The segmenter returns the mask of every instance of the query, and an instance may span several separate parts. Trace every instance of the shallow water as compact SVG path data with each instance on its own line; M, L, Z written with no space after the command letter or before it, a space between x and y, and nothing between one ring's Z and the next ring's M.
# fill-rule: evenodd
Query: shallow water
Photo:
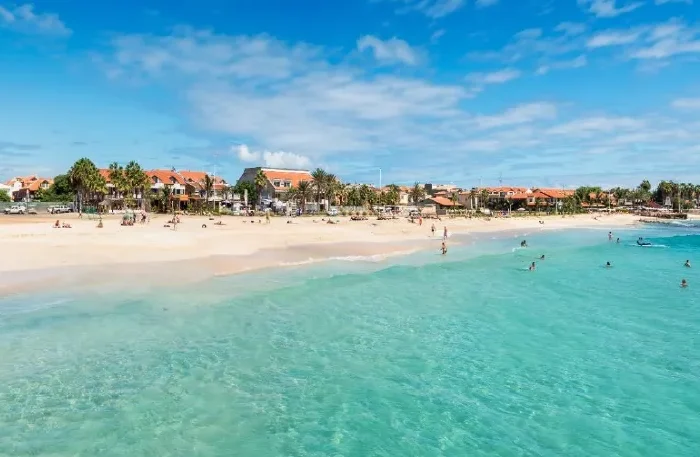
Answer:
M92 456L96 455L225 456L697 456L700 449L700 274L700 232L694 227L649 227L621 234L622 243L608 243L606 231L541 232L453 247L445 258L431 251L388 262L340 262L216 279L206 283L154 291L147 296L65 295L18 297L0 302L0 456ZM638 248L633 241L641 235L664 247ZM545 253L535 272L526 271L528 263ZM683 268L685 259L698 260L696 269ZM688 289L678 287L683 276L691 283ZM517 248L526 235L530 248Z

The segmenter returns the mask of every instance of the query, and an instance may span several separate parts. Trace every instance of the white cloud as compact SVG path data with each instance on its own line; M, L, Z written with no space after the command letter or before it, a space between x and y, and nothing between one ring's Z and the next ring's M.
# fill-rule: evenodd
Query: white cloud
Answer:
M237 145L234 149L240 161L247 163L262 163L265 167L276 168L291 168L302 169L311 167L311 162L309 158L305 156L283 151L274 152L268 151L251 151L247 145Z
M677 109L692 110L700 110L700 98L681 98L674 100L671 104L672 107Z
M693 4L693 0L655 0L655 4L658 5L662 5L672 3L678 3Z
M554 30L558 32L564 33L568 35L579 35L583 33L587 30L587 26L585 24L579 23L566 22L562 22L556 26Z
M360 38L357 42L357 47L360 52L370 49L373 53L374 57L377 61L390 64L397 63L401 63L409 65L415 65L419 63L419 57L417 52L413 50L408 43L395 37L389 39L384 41L371 35L367 35Z
M35 13L33 4L23 4L12 9L8 9L0 6L0 26L4 26L23 33L62 36L70 35L72 32L60 19L58 15L50 13Z
M433 19L438 19L451 14L461 9L466 4L466 0L374 0L377 1L385 1L400 4L399 8L395 11L399 14L405 14L411 12L419 12Z
M678 55L700 53L700 27L689 27L683 22L676 20L671 21L656 25L649 30L647 41L649 44L638 48L632 51L630 56L635 59L664 59Z
M436 44L441 37L446 33L445 29L437 29L431 36L430 41L432 44Z
M541 102L541 103L522 104L509 109L499 115L485 116L478 116L475 120L477 127L483 129L507 126L525 124L541 120L549 120L555 118L557 113L556 106L550 103Z
M570 60L564 60L551 63L546 65L542 65L537 69L536 74L543 75L548 73L553 70L575 69L583 67L587 65L587 59L585 55L582 55Z
M237 157L243 162L255 162L259 161L261 156L259 152L254 152L249 149L247 145L239 145L235 147Z
M641 128L645 125L645 121L626 117L593 117L583 118L553 127L547 130L546 134L554 135L577 136L584 136L596 134L602 132L613 132L617 131Z
M641 7L645 3L637 1L624 3L621 7L617 7L617 0L578 0L579 5L586 8L592 14L601 18L610 18L631 12Z
M519 70L511 68L507 68L499 71L484 73L472 73L467 76L467 80L479 85L496 84L501 84L516 79L521 76L521 72Z
M638 40L642 33L639 31L629 30L631 31L605 31L594 35L587 41L586 46L589 48L598 48L623 45L633 43Z

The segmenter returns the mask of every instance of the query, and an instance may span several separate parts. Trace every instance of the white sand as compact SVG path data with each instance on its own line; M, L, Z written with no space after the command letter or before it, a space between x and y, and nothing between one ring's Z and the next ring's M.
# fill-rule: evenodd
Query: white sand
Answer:
M52 228L55 219L44 216L0 216L0 272L18 272L70 266L106 266L118 264L139 264L155 262L172 262L216 256L247 256L264 250L267 265L277 265L290 248L302 246L313 249L314 257L324 258L324 251L333 252L333 244L343 243L364 255L395 252L412 248L420 249L431 236L430 227L434 222L436 229L436 237L441 237L445 225L451 233L495 232L507 230L539 230L586 227L592 226L608 229L633 224L637 217L629 215L600 216L597 220L589 215L563 218L559 216L543 217L545 224L540 224L538 218L523 217L482 219L444 218L440 221L424 219L422 227L403 219L384 221L351 221L347 218L338 217L339 223L335 225L326 224L319 218L293 218L273 217L268 225L263 218L224 217L213 220L196 216L181 216L182 223L175 230L163 227L169 216L154 216L148 225L121 226L119 216L104 218L104 228L96 229L97 221L84 219L80 220L74 215L62 215L60 219L71 224L73 228ZM228 272L247 268L243 265L229 265ZM214 225L217 220L223 221L225 225Z

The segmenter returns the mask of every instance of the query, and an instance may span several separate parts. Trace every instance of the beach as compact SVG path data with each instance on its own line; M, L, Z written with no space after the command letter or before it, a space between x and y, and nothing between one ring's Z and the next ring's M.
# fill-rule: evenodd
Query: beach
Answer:
M35 224L35 237L20 237L17 229L32 230L29 225L5 224L2 230L25 244L2 241L24 268L19 274L37 281L37 286L0 299L0 456L150 455L327 456L500 456L584 457L613 454L621 457L696 456L700 422L697 392L700 279L695 268L684 267L685 260L700 264L700 226L689 223L629 226L630 218L548 218L537 220L453 221L447 257L438 254L441 236L429 242L430 221L419 229L400 219L376 228L372 222L323 226L307 218L287 229L283 218L255 228L229 217L220 231L195 227L202 219L186 217L177 232L169 232L156 218L146 227L120 227L117 220L106 219L104 231L95 235L94 222L69 220L74 229L46 229L44 223ZM303 257L339 255L364 246L362 253L397 251L377 262L304 262ZM39 265L52 266L66 251L68 264L46 289L42 270L32 269L23 247ZM230 268L242 262L250 267L253 258L263 258L256 270L217 276L208 263ZM651 241L652 247L637 246L638 236ZM608 230L622 241L608 241ZM279 261L286 268L264 268ZM406 255L412 245L421 250ZM690 287L678 287L682 277ZM530 247L519 247L523 237Z
M342 257L373 257L405 254L440 247L433 241L442 239L443 228L447 227L450 236L510 232L532 233L538 231L583 228L611 229L633 225L638 218L631 215L618 215L593 217L589 215L497 218L458 218L424 219L422 226L407 219L352 221L347 217L332 217L334 224L327 224L328 217L271 217L269 224L264 217L224 216L220 217L180 216L181 223L173 230L169 215L152 215L148 223L122 227L120 214L104 217L102 228L97 228L98 221L73 214L57 215L0 216L0 274L0 294L44 287L58 281L84 282L86 276L93 284L131 277L151 283L198 280L262 268L282 266ZM53 228L55 220L68 223L72 228ZM436 229L433 237L430 228L434 223Z

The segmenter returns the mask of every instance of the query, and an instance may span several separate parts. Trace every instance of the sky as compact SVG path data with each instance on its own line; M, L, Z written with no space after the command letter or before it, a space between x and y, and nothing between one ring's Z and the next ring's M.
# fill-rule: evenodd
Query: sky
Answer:
M325 168L347 182L378 184L380 168L383 184L450 183L466 187L479 185L574 186L582 185L635 186L643 179L700 180L700 0L197 0L123 0L108 7L104 2L69 0L38 0L32 3L0 3L0 178L31 174L52 175L64 172L77 158L89 156L99 167L136 160L147 168L194 169L217 173L235 182L245 167Z

